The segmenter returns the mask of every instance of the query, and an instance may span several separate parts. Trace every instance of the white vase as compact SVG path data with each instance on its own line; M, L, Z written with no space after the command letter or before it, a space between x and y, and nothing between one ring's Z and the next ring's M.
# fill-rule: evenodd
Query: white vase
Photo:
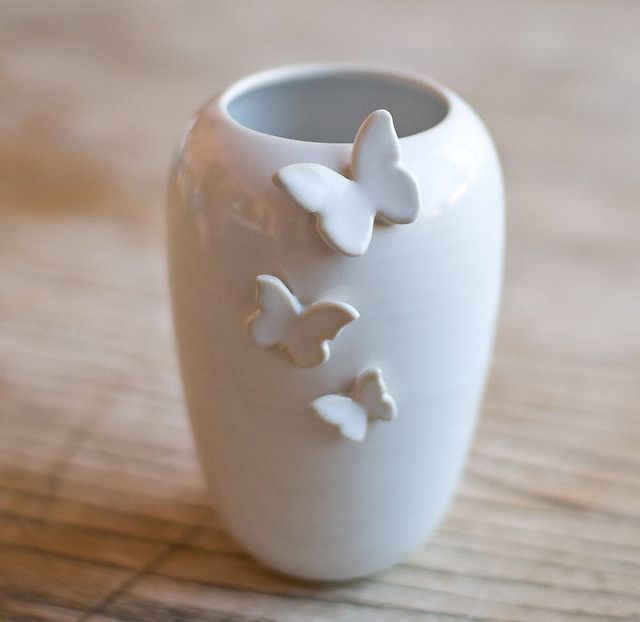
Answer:
M342 580L365 575L394 564L427 538L445 514L462 471L471 440L489 364L501 283L503 244L503 194L500 168L490 136L474 112L455 94L432 81L401 73L358 66L285 67L245 78L200 109L183 136L171 175L168 226L170 281L180 364L197 451L218 514L237 541L263 563L287 574L315 580ZM364 119L378 109L359 133L354 155L354 137ZM366 227L378 212L371 235Z

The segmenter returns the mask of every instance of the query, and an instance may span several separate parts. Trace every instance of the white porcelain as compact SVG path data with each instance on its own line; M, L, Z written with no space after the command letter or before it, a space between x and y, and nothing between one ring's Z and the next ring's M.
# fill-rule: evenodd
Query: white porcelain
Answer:
M219 515L235 539L262 562L282 572L309 579L338 580L367 575L401 560L430 535L445 513L455 491L473 433L489 362L501 283L503 244L503 194L499 162L487 131L468 105L447 89L421 77L367 67L332 65L280 68L243 79L203 107L185 130L172 171L168 217L170 280L180 366L199 458Z
M270 347L277 346L287 351L292 363L301 367L313 367L327 361L330 355L328 340L334 339L343 327L359 317L359 313L350 305L338 302L317 302L306 306L301 304L280 279L271 275L258 275L257 280L257 303L259 307L247 320L248 331L255 344L261 347Z
M390 224L408 224L414 222L418 215L420 207L419 191L415 179L402 163L399 142L394 128L391 114L385 110L375 110L364 120L355 137L350 160L349 178L330 168L316 163L296 163L277 170L273 177L274 182L286 192L304 209L317 215L317 229L327 244L337 252L356 257L365 253L370 243L375 219Z
M344 437L353 441L361 442L365 439L370 420L392 421L397 415L397 407L393 398L388 392L380 368L372 368L362 373L356 378L350 395L330 394L318 397L310 405L313 411L326 422L337 427Z

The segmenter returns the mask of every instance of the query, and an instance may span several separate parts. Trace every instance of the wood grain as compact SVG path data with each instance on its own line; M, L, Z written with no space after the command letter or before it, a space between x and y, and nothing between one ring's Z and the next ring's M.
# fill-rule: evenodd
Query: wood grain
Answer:
M640 620L640 209L639 38L640 4L632 1L414 2L239 2L229 3L4 1L0 9L0 620L70 620L317 621L452 620ZM174 358L165 281L162 208L166 172L181 123L207 97L238 76L266 66L301 60L359 60L401 66L441 78L474 104L493 132L504 161L509 205L509 239L505 294L492 376L468 468L450 513L436 536L402 564L364 581L323 586L295 583L259 567L230 539L209 507L192 449Z

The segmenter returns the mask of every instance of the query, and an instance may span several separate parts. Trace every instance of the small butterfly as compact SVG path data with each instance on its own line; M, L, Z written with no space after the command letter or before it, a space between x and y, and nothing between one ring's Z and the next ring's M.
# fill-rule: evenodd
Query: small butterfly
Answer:
M417 182L401 161L400 144L395 131L391 114L385 110L377 110L369 115L360 126L354 141L351 160L352 180L323 165L311 163L299 163L287 166L274 173L272 181L308 212L316 214L318 231L328 245L335 250L350 256L360 256L366 251L370 243L375 218L389 224L409 224L417 218L420 206Z
M322 396L316 399L311 403L311 407L324 421L338 427L343 436L353 441L360 442L364 439L367 431L368 421L377 419L389 421L395 418L397 414L396 404L391 395L388 393L379 368L371 368L360 374L357 379L351 397L339 394L331 394Z
M342 328L350 322L359 318L359 312L349 304L338 302L318 302L304 307L277 276L261 275L257 277L257 301L259 309L247 319L247 327L253 342L262 347L271 347L276 345L287 351L293 363L301 367L314 367L326 361L330 354L328 340L335 338Z

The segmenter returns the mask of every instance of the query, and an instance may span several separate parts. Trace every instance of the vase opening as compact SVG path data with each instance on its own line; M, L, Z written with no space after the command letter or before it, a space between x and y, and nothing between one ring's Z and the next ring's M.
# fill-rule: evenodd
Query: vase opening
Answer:
M374 110L385 109L392 113L397 133L400 138L428 130L444 120L449 110L449 103L446 95L431 84L413 78L382 71L341 67L322 67L282 69L248 78L230 88L222 97L221 104L229 116L240 125L265 134L302 141L329 143L351 143L363 119Z

